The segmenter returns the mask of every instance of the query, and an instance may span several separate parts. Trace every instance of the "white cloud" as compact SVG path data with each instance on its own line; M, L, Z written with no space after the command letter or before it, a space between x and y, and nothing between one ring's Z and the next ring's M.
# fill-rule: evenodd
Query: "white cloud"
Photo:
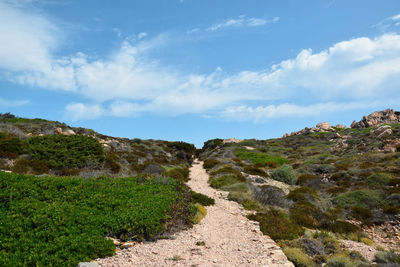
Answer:
M146 32L142 32L138 34L138 39L142 39L146 37L148 34Z
M66 118L71 120L74 121L86 119L94 119L99 117L105 114L104 110L102 109L101 105L97 104L72 103L71 103L66 106L66 115L65 113Z
M372 26L372 27L377 28L384 32L398 32L398 28L396 27L400 26L400 14L397 14L384 19L378 23Z
M6 108L17 107L25 105L29 103L29 101L27 100L12 100L8 99L0 98L0 108L4 109Z
M304 49L294 58L283 61L269 69L256 71L243 71L233 74L229 74L217 68L214 72L206 74L192 74L161 65L147 57L147 53L164 41L163 36L138 40L134 44L126 40L122 42L120 48L107 57L94 59L82 53L60 58L54 55L59 43L59 29L42 15L28 12L27 10L0 2L0 33L2 37L0 44L0 66L3 76L15 82L55 90L68 90L85 101L69 104L66 108L67 116L75 120L93 118L107 115L114 116L136 116L148 112L170 115L175 115L192 113L209 115L223 113L226 118L230 114L259 112L267 117L273 114L284 114L305 113L310 108L277 105L263 106L258 103L271 103L275 101L292 103L305 102L315 108L316 103L328 103L332 106L344 103L391 99L398 95L400 80L400 35L392 33L373 38L362 37L340 42L323 51L314 52L310 49ZM278 18L266 22L260 19L241 16L237 19L228 20L218 25L214 25L215 30L225 27L253 27L269 23L277 22ZM259 106L252 105L256 100Z
M286 117L305 117L316 116L323 114L335 112L340 112L375 106L376 104L372 102L356 102L342 103L329 102L325 103L320 103L303 106L286 103L278 105L258 106L254 107L243 105L235 107L231 107L224 110L221 114L222 117L232 120L246 121L250 120L256 123L264 122L270 119Z
M260 18L248 18L244 15L242 15L235 19L228 19L220 23L216 24L213 25L208 28L207 27L207 31L216 31L224 28L237 27L254 27L261 26L272 23L276 23L279 21L279 17L275 17L269 20Z

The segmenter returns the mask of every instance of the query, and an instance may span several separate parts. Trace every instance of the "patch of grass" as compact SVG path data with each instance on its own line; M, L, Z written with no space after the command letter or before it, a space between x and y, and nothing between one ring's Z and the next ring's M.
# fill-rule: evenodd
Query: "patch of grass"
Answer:
M220 163L221 162L215 159L209 158L210 159L206 159L204 162L203 167L207 170L208 170L214 167Z
M32 157L32 159L46 161L50 167L58 168L62 168L66 167L71 168L81 168L90 165L97 165L105 161L105 155L102 146L96 139L90 137L74 135L73 136L53 135L48 135L44 136L36 136L29 139L28 142L29 151Z
M101 257L113 255L115 251L115 247L111 240L104 239L107 235L124 240L133 240L151 239L162 233L166 228L167 222L177 218L176 210L188 210L191 201L187 199L187 189L180 183L171 179L101 178L38 177L0 172L0 249L0 266L76 266L79 262L92 260ZM190 222L188 212L182 212L180 220Z
M282 211L277 209L271 208L268 212L264 213L258 213L254 215L250 215L247 217L251 220L259 221L261 231L265 234L270 236L272 239L277 240L283 239L287 240L291 240L299 237L304 233L304 229L300 226L292 222L289 217L286 213Z
M276 163L280 165L284 164L288 162L285 158L281 157L277 157L271 156L265 153L247 151L246 149L238 149L235 151L235 155L243 160L250 160L253 164L260 163L264 165L265 165L272 162Z
M356 267L356 266L347 255L335 255L331 257L330 257L327 262L325 266L330 267Z

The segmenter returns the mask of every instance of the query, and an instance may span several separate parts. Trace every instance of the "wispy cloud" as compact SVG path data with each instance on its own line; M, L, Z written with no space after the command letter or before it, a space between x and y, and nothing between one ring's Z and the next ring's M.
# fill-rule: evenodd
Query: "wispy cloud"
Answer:
M384 19L378 23L372 26L372 27L377 28L383 32L394 31L396 32L400 30L400 14L397 14Z
M12 100L8 99L0 98L0 108L4 108L3 109L7 108L18 107L23 106L29 103L29 101L27 100Z
M227 19L219 23L213 25L208 28L207 27L207 31L215 31L220 30L225 28L242 27L254 27L263 26L267 24L276 23L281 19L279 17L275 17L271 19L256 18L252 17L248 17L244 15L242 15L237 18L233 19L234 18Z
M0 66L3 76L14 82L52 90L67 90L78 98L76 102L69 104L65 110L72 120L96 118L103 116L138 116L144 113L154 113L166 115L194 114L221 115L226 118L239 118L258 121L275 116L291 116L295 114L309 114L311 110L329 106L328 110L343 109L347 103L369 103L373 101L393 99L398 95L400 77L400 35L394 33L381 35L375 38L361 37L337 43L321 51L314 52L310 49L304 49L294 58L282 61L271 68L255 71L244 70L237 73L225 73L221 68L206 74L190 73L163 65L148 57L148 53L164 41L162 37L137 39L133 41L123 40L119 48L105 57L95 58L79 52L71 56L58 57L55 52L59 43L58 27L42 15L30 13L26 10L0 2L0 33L2 37L0 44ZM240 23L226 21L214 30L224 27L255 27L265 22L245 17L239 17ZM295 104L300 102L309 104L303 106ZM284 102L288 104L276 104Z

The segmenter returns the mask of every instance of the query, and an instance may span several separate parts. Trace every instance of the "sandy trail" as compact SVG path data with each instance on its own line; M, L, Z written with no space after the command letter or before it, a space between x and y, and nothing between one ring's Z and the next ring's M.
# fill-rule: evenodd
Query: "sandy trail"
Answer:
M195 191L207 195L215 199L216 204L207 208L207 216L198 224L191 229L177 233L173 239L141 243L129 249L120 251L117 255L103 259L98 259L97 263L103 266L207 266L293 266L273 240L261 233L257 223L250 221L245 217L246 213L240 205L235 202L226 200L227 192L218 191L210 187L208 183L208 175L203 168L203 162L195 161L190 170L190 180L187 184ZM205 241L205 246L195 245L200 241Z

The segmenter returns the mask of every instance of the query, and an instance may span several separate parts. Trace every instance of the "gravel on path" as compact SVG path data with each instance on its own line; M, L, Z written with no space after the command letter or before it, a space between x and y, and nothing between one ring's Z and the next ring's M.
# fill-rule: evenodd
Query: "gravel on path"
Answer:
M215 199L215 205L207 207L207 214L203 220L192 228L175 234L172 239L164 239L153 242L146 242L140 243L133 247L120 251L114 256L102 259L97 259L96 262L102 266L109 267L132 266L285 266L290 267L294 266L286 257L280 247L270 238L261 233L258 223L246 219L246 212L238 203L227 200L227 192L215 190L209 186L208 181L209 177L203 167L203 162L196 160L190 170L190 180L187 184L195 191L206 195Z

